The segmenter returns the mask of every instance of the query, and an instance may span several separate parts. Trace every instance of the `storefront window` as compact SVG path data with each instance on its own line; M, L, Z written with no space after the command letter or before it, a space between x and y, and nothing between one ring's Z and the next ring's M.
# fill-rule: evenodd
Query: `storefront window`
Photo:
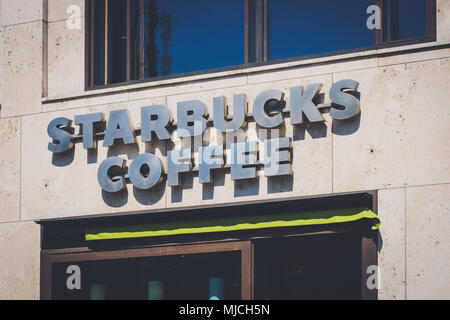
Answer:
M375 0L350 0L338 1L334 0L322 1L269 0L268 10L268 24L269 60L275 60L308 55L325 53L351 49L370 47L375 45L375 30L371 30L366 27L366 8L374 4Z
M323 0L319 1L299 0L189 0L99 0L90 2L87 29L89 33L88 87L94 87L131 82L228 67L257 64L286 59L297 59L319 54L335 54L350 50L361 50L420 41L432 41L435 37L435 0Z
M131 259L121 259L97 261L85 261L55 264L53 276L53 299L115 300L121 299L155 300L235 300L241 298L241 258L239 252L218 252L213 253L172 255ZM67 270L70 265L75 265L80 268L80 290L74 290L67 286Z
M126 82L197 71L244 64L244 0L192 0L188 2L183 0L96 0L92 5L93 32L94 82L95 86ZM127 60L127 50L129 50L129 57Z
M312 199L299 199L194 209L187 211L166 212L160 215L126 215L122 217L106 217L96 221L92 219L53 221L43 222L41 297L45 299L64 299L109 300L114 299L163 300L209 300L348 299L377 299L376 277L370 270L377 265L378 231L373 228L379 221L375 213L368 215L370 208L360 212L362 207L371 208L376 202L375 194L360 193ZM349 213L356 213L357 220L340 220ZM301 219L302 224L292 223L291 215ZM141 233L150 228L155 233ZM300 208L312 211L296 212ZM232 227L225 232L224 227ZM94 233L100 237L95 240Z

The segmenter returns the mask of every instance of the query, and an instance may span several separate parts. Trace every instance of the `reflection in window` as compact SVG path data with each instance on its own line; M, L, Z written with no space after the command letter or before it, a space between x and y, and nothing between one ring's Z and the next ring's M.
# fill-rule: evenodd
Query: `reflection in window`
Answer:
M189 0L130 0L128 9L126 0L95 0L94 5L94 85L102 85L127 81L127 45L129 45L129 80L136 80L244 64L244 0ZM129 12L129 39L127 35L127 12Z
M433 39L435 9L431 0L274 0L91 0L89 15L91 20L89 24L90 35L89 86L99 86L227 67L321 54L330 54L349 50L373 48L399 41L420 39L425 41ZM367 28L368 7L375 4L381 5L381 31Z
M367 15L366 11L367 7L374 4L375 0L323 0L319 1L299 0L269 0L269 23L268 27L269 41L269 60L273 60L315 54L375 46L375 31L367 29L366 24Z
M383 41L385 42L410 39L414 38L425 37L427 32L426 28L427 5L426 0L385 0L383 4Z
M94 85L105 85L111 83L126 82L126 60L127 34L126 15L122 14L126 11L126 1L120 0L102 0L98 1L94 1L94 11L95 15L94 26Z

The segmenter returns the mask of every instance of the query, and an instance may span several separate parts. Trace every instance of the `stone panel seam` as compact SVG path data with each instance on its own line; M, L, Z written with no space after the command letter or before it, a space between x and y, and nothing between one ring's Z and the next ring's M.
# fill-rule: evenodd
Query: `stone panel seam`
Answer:
M19 163L19 220L22 220L22 161L23 157L22 156L23 136L23 117L20 117L20 147L19 158L20 156Z
M47 21L43 19L37 19L39 20L35 20L24 22L19 23L15 24L10 24L1 26L4 28L7 28L12 27L19 26L27 24L30 24L38 22L42 22L47 23Z
M383 67L387 67L401 65L411 64L415 63L432 61L437 60L442 60L449 59L450 57L450 53L449 55L445 55L441 57L432 58L428 59L421 59L408 61L395 63L393 64L388 64L378 65L379 68Z
M405 277L404 279L405 283L404 287L405 293L405 300L407 300L407 288L408 284L407 281L408 277L407 270L407 195L406 188L405 186L404 195L404 204L405 202L404 209L404 226L405 234L404 232L405 250L404 262L405 268Z
M377 190L379 191L384 190L390 190L406 188L406 189L411 188L427 187L436 186L449 185L450 183L450 182L445 182L441 183L436 183L417 185L413 185L407 186L403 185L403 186L382 187L378 187L361 189L347 189L336 192L336 194L342 193L357 192L363 192Z
M67 18L65 19L59 19L55 20L47 21L49 24L54 23L68 21L69 19ZM85 18L85 15L80 15L82 16L78 16L81 18Z
M424 187L439 186L450 185L450 182L446 182L442 183L426 184L421 185L417 185L405 186L406 189L411 188L419 188Z

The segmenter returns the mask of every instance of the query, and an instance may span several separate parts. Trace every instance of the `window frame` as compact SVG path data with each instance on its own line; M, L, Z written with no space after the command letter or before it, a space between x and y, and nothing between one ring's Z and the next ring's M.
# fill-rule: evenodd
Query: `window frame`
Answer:
M239 211L252 209L259 212L262 207L267 208L266 204L279 204L286 208L313 208L317 209L355 207L366 206L378 215L378 190L356 193L345 193L311 197L298 197L275 200L269 200L190 207L182 209L178 208L154 210L152 215L131 213L115 214L114 217L100 215L92 217L66 218L43 220L39 222L41 227L40 284L40 299L45 300L52 299L52 264L56 263L82 261L144 257L155 255L169 255L210 252L241 250L241 298L245 300L254 300L254 241L262 239L278 239L288 237L298 237L355 232L361 234L361 300L378 300L378 288L370 289L366 283L371 274L367 272L369 267L378 265L378 252L381 248L379 231L370 230L371 222L366 221L303 227L264 229L250 231L223 232L213 233L149 238L108 240L92 243L78 242L72 233L73 230L84 230L91 222L95 225L109 225L109 223L134 225L145 223L142 219L156 223L163 221L168 215L173 214L191 217L201 215L209 216L217 213L218 209ZM47 236L53 230L58 230L58 236ZM55 247L50 244L55 241L59 244ZM69 242L63 238L68 236Z
M131 44L129 35L131 31L130 18L130 0L127 0L127 33L126 56L126 81L110 84L98 85L94 85L94 58L93 15L95 15L93 2L96 0L85 0L86 13L85 26L85 91L124 86L128 85L158 81L196 75L208 74L225 71L248 68L257 66L283 63L337 55L367 51L436 41L436 0L426 0L426 36L408 39L383 42L383 26L379 29L375 30L375 45L368 47L350 49L303 56L292 57L284 59L272 60L268 59L269 38L268 37L268 0L244 0L244 47L244 64L232 66L217 68L150 78L143 78L143 53L141 54L140 73L140 79L136 80L130 80L130 56ZM383 10L383 2L389 0L375 0L375 4L379 6L382 14ZM141 23L140 35L143 36L143 23ZM142 53L143 46L141 41L140 48L141 53ZM140 0L142 6L143 0Z
M172 246L160 246L140 248L119 249L104 251L92 251L88 249L79 249L62 251L41 251L41 300L52 300L52 265L58 263L75 263L92 261L117 260L135 258L144 258L164 256L216 253L225 252L240 252L241 258L241 300L253 300L253 245L251 241L234 241L230 242L203 243L197 244L187 244Z

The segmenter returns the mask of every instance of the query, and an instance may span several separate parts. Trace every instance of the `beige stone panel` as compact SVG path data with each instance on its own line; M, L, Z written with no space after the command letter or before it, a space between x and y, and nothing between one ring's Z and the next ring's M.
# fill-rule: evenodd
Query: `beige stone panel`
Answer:
M85 17L85 0L48 0L48 21L51 22L65 20L72 20L75 24L79 23L75 20L79 17Z
M412 86L405 92L409 98L410 107L414 106L413 110L408 110L407 128L408 136L405 147L408 155L406 168L407 176L407 185L420 185L450 182L450 135L450 113L448 107L448 101L450 101L450 59L443 59L433 61L406 65L405 69L407 73L412 75L411 81Z
M37 21L46 19L46 12L44 9L44 5L47 0L2 0L0 3L1 8L0 12L1 14L1 18L0 20L3 26L13 25L18 24Z
M279 71L271 70L273 71L257 72L253 73L248 76L248 84L255 84L267 82L271 82L283 80L294 79L304 77L316 76L321 75L327 75L332 73L332 64L325 64L327 63L317 66L311 66L307 64L299 66L287 67Z
M280 135L293 138L293 149L292 160L294 172L292 176L266 178L262 170L258 172L259 178L236 181L231 180L229 169L221 169L213 172L213 183L200 185L197 173L180 173L182 187L167 187L167 207L193 206L224 203L252 201L277 198L332 193L331 174L331 122L328 114L323 114L326 120L324 124L292 127L288 117L280 128ZM246 93L248 98L250 113L252 110L251 105L258 94L268 89L279 89L285 93L286 105L289 105L289 87L320 82L324 84L324 92L328 92L332 80L328 74L324 76L296 79L246 86L242 87L208 91L199 96L194 93L177 96L169 96L166 102L176 118L176 102L199 99L206 104L211 114L213 97L222 95L226 96L231 105L232 95L238 93ZM260 130L253 121L248 124L248 128Z
M334 81L349 78L360 82L359 90L361 97L361 113L359 117L341 124L333 123L333 192L339 192L385 188L448 182L450 178L449 157L449 143L450 139L448 110L446 101L450 100L448 59L420 62L411 64L333 74Z
M0 182L0 222L12 221L16 221L20 220L20 137L21 127L20 118L10 118L6 119L0 119Z
M381 221L380 234L378 264L379 264L381 285L378 292L379 299L387 300L398 299L405 299L405 282L406 278L405 269L405 210L405 187L398 189L392 189L380 190L378 193L378 215Z
M284 70L267 72L258 72L248 76L248 83L251 84L284 80L322 75L326 75L335 72L347 71L368 68L377 66L377 58L370 58L358 57L356 53L351 57L356 59L352 61L344 61L335 63L331 61L328 62L324 61L316 65L313 62L310 66L306 60L304 65L288 67ZM345 59L346 55L342 55L341 59ZM364 52L365 56L371 52ZM376 51L370 51L374 54Z
M2 258L0 261L0 300L32 300L39 299L40 277L40 228L35 222L22 222L18 223L0 223L0 255Z
M164 161L166 142L162 142L150 144L142 143L139 136L136 144L124 145L121 141L110 148L103 147L103 141L99 140L97 151L88 151L83 148L81 142L75 144L74 151L61 155L54 155L46 149L50 139L47 135L46 130L49 122L56 117L66 117L73 120L74 115L98 112L104 112L107 121L110 110L127 109L133 122L137 127L140 123L140 106L164 103L161 99L150 99L134 104L123 103L106 106L77 109L27 116L23 118L24 131L22 152L34 156L22 158L22 219L35 219L80 216L98 214L147 211L165 207L165 183L148 191L141 191L128 184L126 191L111 195L102 191L97 180L97 170L103 160L111 156L119 156L127 161L127 168L137 155L147 152L153 152ZM74 126L78 132L78 126Z
M53 22L48 24L48 97L51 99L84 94L85 87L85 72L84 35L84 18L80 18L82 21L80 29L68 29L66 21Z
M1 117L1 106L3 102L3 84L4 80L3 78L4 68L3 59L4 45L5 47L4 38L4 28L0 26L0 119Z
M108 92L97 96L97 94L85 97L62 99L64 100L58 100L55 102L50 101L46 101L42 106L43 111L46 112L71 109L84 108L89 107L87 108L98 107L104 105L112 105L117 104L124 103L128 101L128 92L121 91L119 92ZM159 97L148 98L148 99L159 98Z
M390 55L378 58L378 66L386 66L400 64L410 63L429 60L439 59L446 58L450 57L450 49L429 50L429 51L425 50L413 53L403 54L398 54L394 52L396 51L393 47L388 49L380 49L378 52L382 54L386 53Z
M140 89L134 90L130 89L129 98L131 100L136 100L163 96L183 94L186 93L201 93L208 90L241 86L246 84L246 76L231 76L226 78L216 79L200 79L193 81L179 82L175 84L169 84L156 87L138 88ZM129 87L133 89L133 86Z
M420 187L412 187L406 189L406 231L407 241L406 245L407 251L407 299L450 299L450 252L448 248L450 241L450 236L448 229L450 222L450 184L440 185Z
M352 60L351 58L350 61L345 61L338 62L332 65L332 71L333 73L338 72L342 72L354 70L365 69L375 67L378 65L378 58L364 57L364 58L356 56L355 55L355 59L357 57L359 58ZM369 51L365 52L366 54L371 55L375 54L377 52L374 50Z
M437 39L438 42L446 42L450 41L450 0L436 0L437 12L437 21L436 25Z
M34 22L6 27L4 30L5 43L3 64L4 72L3 76L5 80L3 84L3 100L1 114L2 117L7 117L39 112L41 111L42 84L42 44L43 22Z

